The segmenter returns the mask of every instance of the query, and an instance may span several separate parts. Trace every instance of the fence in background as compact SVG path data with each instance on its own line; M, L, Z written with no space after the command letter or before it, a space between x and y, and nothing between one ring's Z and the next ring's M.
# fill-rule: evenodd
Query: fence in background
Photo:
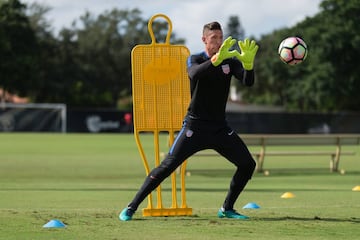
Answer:
M103 109L66 109L65 104L0 104L0 132L68 132L91 133L121 133L133 131L132 120L132 113L124 111ZM360 133L360 113L331 113L327 114L317 113L296 113L274 112L227 112L227 118L230 126L239 133L244 134L252 134L256 133L265 134L316 134L339 133Z

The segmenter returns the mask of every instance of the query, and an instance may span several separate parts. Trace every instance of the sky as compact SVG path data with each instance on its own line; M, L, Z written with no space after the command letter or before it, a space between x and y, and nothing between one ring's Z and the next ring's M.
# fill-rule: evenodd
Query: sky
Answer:
M129 10L137 8L142 12L142 19L150 19L153 15L161 13L169 17L172 23L173 31L178 38L184 38L186 41L185 45L189 48L191 52L198 52L203 50L203 44L201 40L202 28L204 24L214 21L219 21L225 29L229 16L238 16L239 19L245 31L245 37L254 36L258 38L275 30L285 27L291 27L303 20L307 17L311 17L320 11L319 6L321 0L230 0L226 1L222 0L100 0L22 0L21 2L28 4L34 2L50 7L50 11L46 16L53 26L56 34L63 27L70 27L72 22L88 11L96 16L106 11L115 8L123 10Z

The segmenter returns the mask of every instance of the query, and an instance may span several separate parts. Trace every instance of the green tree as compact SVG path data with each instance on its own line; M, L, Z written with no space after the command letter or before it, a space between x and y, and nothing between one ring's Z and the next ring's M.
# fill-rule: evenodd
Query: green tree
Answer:
M234 15L232 16L230 16L227 23L225 31L225 35L226 37L230 36L235 39L238 40L243 40L245 36L245 31L238 16ZM233 79L231 83L232 89L231 91L234 91L237 95L238 91L237 88L241 88L241 86L240 82L234 79ZM231 48L240 51L240 49L237 43ZM236 99L231 99L234 100L238 100Z
M21 96L32 96L34 92L33 91L37 84L38 54L37 56L38 46L35 35L25 11L26 11L26 6L17 0L7 0L0 3L0 55L2 60L0 62L0 86L7 91L18 94Z
M225 33L226 36L231 36L236 39L241 40L243 40L245 36L245 31L238 16L234 15L232 16L230 16L227 23Z
M323 34L320 35L320 42L323 48L322 55L323 59L327 59L332 68L332 76L329 76L330 84L330 92L328 98L329 104L328 108L336 110L346 109L349 110L360 110L360 83L359 79L360 73L359 63L360 47L360 0L326 0L321 3L322 12L319 17L321 21L325 23L329 28L325 29L322 27L318 30L323 30Z
M46 22L43 18L46 8L35 7L36 11L32 11L31 19L38 24L33 24L42 47L43 67L41 73L42 84L35 101L44 102L64 102L70 107L116 107L119 99L131 96L131 75L130 56L131 50L135 45L150 43L150 38L147 27L147 21L142 20L140 10L136 9L130 10L122 10L114 9L110 11L106 11L97 16L87 12L74 21L70 28L63 28L57 38L53 38ZM165 39L168 27L166 23L155 21L153 26L156 39ZM173 43L180 43L184 41L173 34L171 38Z
M27 12L31 26L34 31L39 48L37 53L39 65L37 72L38 84L31 99L35 102L63 102L67 97L67 83L64 77L68 70L62 65L62 60L64 53L66 56L66 51L62 51L63 47L61 45L59 40L54 37L51 23L46 18L46 14L52 9L42 4L34 3L27 7Z
M284 28L262 37L258 42L260 47L255 64L256 74L258 82L251 90L243 90L244 98L256 103L283 106L289 110L304 111L321 111L326 112L348 110L360 110L360 82L358 78L360 72L358 57L360 53L360 28L358 23L360 19L360 0L324 0L320 5L321 11L313 17L309 17L291 28ZM298 36L304 39L308 46L309 54L304 63L294 66L285 65L278 59L277 48L280 42L288 36Z

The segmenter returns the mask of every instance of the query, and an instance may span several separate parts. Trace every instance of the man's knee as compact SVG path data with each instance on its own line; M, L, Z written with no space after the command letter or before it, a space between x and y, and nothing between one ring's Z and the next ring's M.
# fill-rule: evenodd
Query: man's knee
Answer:
M161 163L158 167L154 168L151 172L151 175L155 178L164 179L170 175L173 171L175 171L178 166L178 164L171 157L167 156L167 158L163 161Z
M256 166L256 162L252 157L245 161L241 161L241 163L237 166L239 171L241 172L243 176L248 176L249 180L251 178L255 170Z
M255 170L256 166L256 162L252 157L250 161L249 159L249 171L253 172Z

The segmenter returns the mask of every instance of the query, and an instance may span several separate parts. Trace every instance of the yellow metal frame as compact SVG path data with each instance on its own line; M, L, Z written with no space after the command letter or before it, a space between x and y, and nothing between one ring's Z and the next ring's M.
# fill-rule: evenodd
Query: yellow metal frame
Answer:
M133 48L131 53L132 73L133 109L134 119L134 134L136 142L145 170L147 176L150 172L150 167L140 137L141 133L153 133L154 139L154 155L155 166L160 165L160 153L159 134L166 131L169 135L169 144L173 143L175 135L182 127L182 121L186 113L186 109L190 99L190 89L188 77L186 71L186 61L190 53L186 47L181 45L170 45L170 39L172 28L172 24L170 19L166 15L158 14L151 17L148 24L148 28L152 42L147 45L138 45ZM152 193L148 197L148 205L143 211L143 216L183 216L192 214L192 209L187 206L186 201L185 179L186 161L181 166L180 174L181 190L181 202L178 206L177 196L176 177L176 173L171 173L171 181L172 191L171 195L172 201L171 207L164 207L161 192L161 185L156 189L157 195L157 206L153 205ZM157 43L152 29L153 21L157 18L164 18L168 24L168 32L166 38L165 43Z

